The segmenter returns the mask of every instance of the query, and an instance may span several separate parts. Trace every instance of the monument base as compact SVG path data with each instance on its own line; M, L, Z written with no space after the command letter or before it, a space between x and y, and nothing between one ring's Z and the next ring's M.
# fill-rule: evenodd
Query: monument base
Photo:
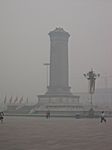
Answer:
M78 115L82 116L84 111L83 104L82 106L79 102L79 96L70 95L66 96L68 95L48 95L44 94L46 95L39 95L38 98L38 102L37 106L34 111L34 115L35 114L39 116L44 117L42 116L46 117L47 112L50 112L50 116L53 117L77 117L77 115L80 116Z
M80 108L79 101L79 96L75 96L71 95L72 96L62 95L39 95L38 98L38 110L45 111L49 110L52 111L73 111L73 110L78 108L79 106Z

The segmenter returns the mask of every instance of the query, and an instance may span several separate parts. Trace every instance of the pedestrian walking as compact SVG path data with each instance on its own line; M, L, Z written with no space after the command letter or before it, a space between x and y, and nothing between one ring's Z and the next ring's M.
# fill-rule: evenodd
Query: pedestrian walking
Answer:
M46 113L46 117L47 119L50 118L50 113L49 109Z
M102 111L101 116L101 123L104 121L106 123L105 115L104 111Z
M0 112L0 119L2 124L3 122L4 116L3 118L4 114L3 112Z

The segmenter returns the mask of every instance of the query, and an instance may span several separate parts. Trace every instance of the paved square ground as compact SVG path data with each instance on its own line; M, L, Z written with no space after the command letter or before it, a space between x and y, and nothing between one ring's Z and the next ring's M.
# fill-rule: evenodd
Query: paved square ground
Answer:
M107 119L107 123L100 123L100 119L86 119L64 118L50 118L50 119L34 117L6 117L5 115L4 123L0 125L0 150L112 150L112 119L110 118Z

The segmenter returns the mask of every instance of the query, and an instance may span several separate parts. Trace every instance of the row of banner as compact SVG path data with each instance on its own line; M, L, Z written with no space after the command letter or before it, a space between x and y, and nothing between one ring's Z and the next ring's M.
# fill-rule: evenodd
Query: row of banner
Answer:
M16 97L14 100L12 96L8 99L7 99L6 95L4 99L4 104L17 104L17 103L21 104L22 103L24 99L23 96L20 98ZM25 103L28 103L28 98L26 98Z

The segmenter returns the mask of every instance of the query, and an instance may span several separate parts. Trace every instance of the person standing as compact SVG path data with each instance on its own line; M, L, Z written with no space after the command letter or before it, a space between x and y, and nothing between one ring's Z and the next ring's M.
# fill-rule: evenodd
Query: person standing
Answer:
M0 112L0 119L2 124L3 122L4 116L3 118L4 114L3 112Z
M106 123L105 115L104 111L102 111L101 116L101 123L104 121Z
M46 117L47 119L50 118L50 113L49 109L46 113Z

